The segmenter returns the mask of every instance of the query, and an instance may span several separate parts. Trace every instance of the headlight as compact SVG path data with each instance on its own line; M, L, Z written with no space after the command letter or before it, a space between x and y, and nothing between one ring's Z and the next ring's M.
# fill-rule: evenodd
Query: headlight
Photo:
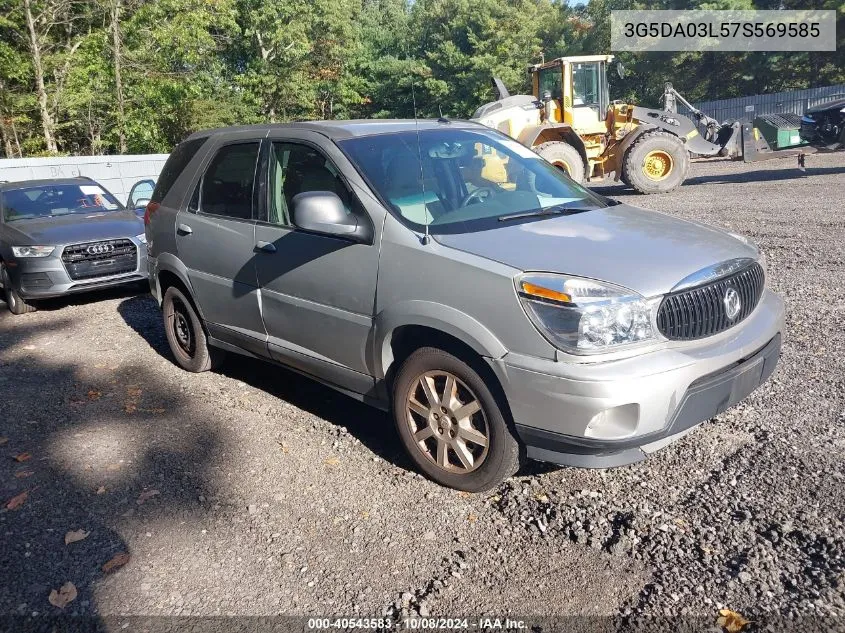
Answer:
M587 354L614 350L626 346L657 339L653 316L660 298L649 301L640 295L622 287L592 280L549 273L529 273L519 276L516 280L519 297L530 319L542 334L555 346L566 351Z
M13 255L20 258L31 257L46 257L52 254L55 249L55 246L12 246Z
M147 244L147 240L145 234L141 234L136 236L136 239L140 241L140 243L145 244Z

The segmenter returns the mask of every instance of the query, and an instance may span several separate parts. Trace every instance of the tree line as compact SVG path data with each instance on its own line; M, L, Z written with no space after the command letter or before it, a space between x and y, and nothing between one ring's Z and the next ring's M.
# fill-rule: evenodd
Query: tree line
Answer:
M562 55L609 53L610 9L708 8L745 9L824 8L838 10L839 47L836 53L647 53L619 55L629 71L624 78L612 77L612 97L657 107L664 81L671 81L691 101L721 98L845 83L845 10L840 0L595 0L572 6L561 0L0 0L0 156L167 152L189 132L222 125L314 119L430 116L469 117L477 107L493 98L490 75L500 76L512 93L529 91L526 65Z

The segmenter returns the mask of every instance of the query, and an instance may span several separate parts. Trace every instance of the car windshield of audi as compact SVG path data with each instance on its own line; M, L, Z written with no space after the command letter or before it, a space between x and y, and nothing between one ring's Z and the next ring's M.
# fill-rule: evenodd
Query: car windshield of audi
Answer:
M125 209L114 196L93 180L82 178L0 183L0 280L6 305L13 314L33 311L33 300L143 280L146 276L146 248L142 221L132 212Z

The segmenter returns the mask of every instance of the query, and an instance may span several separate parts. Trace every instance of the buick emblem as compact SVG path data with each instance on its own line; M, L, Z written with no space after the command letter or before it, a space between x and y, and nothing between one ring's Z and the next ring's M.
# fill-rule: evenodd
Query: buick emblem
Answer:
M114 244L94 244L87 247L86 250L87 253L93 255L105 254L110 253L114 251Z
M739 294L733 287L729 287L726 291L723 300L726 315L729 320L733 320L739 315L741 308L741 303Z

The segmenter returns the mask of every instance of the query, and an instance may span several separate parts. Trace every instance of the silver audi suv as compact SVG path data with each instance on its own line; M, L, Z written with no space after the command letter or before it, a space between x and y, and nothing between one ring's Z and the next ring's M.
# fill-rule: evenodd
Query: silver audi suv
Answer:
M145 215L152 292L162 304L166 334L176 362L190 372L209 370L229 351L281 364L391 413L402 442L421 471L442 484L473 492L488 489L516 471L521 456L566 465L603 468L636 462L745 397L772 374L778 359L784 322L783 302L767 288L764 256L750 240L711 227L624 205L585 189L509 137L474 123L441 120L318 122L231 128L197 133L175 148L161 175Z
M12 313L19 314L33 311L35 300L147 280L146 248L143 223L133 212L127 210L102 186L89 178L69 178L0 183L0 283L7 306Z

